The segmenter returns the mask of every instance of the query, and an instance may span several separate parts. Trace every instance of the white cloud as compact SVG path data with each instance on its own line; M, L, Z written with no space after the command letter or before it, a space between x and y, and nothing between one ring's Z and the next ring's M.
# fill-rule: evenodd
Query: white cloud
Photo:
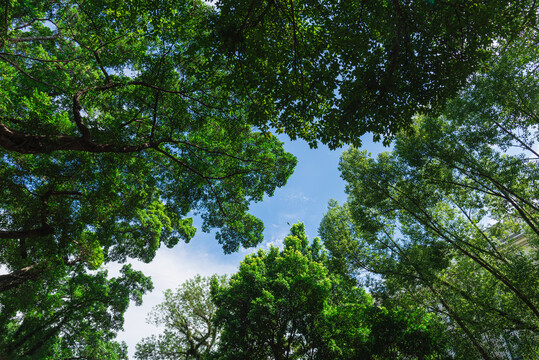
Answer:
M280 249L284 249L284 238L289 234L287 233L281 236L277 237L272 237L271 241L267 242L265 245L266 248L270 250L271 246L277 247Z
M312 201L312 199L304 194L303 192L294 193L296 192L292 193L291 193L284 195L279 196L279 200L284 201L300 201L305 202Z

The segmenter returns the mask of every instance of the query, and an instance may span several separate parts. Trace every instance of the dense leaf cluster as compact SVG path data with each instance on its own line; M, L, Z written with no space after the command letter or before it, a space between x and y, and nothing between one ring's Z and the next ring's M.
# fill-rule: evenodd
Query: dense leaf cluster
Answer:
M165 301L154 309L152 318L166 327L163 335L146 339L137 345L137 358L146 360L169 359L204 359L208 360L243 359L272 359L281 360L304 359L444 359L447 352L442 335L436 323L422 310L408 312L375 306L371 297L365 291L343 280L341 274L329 270L327 255L319 240L309 243L302 224L292 225L290 235L284 239L284 250L272 246L267 252L262 250L248 256L241 262L238 272L227 282L217 278L209 279L195 278L184 283L175 295L168 290L165 295Z
M218 34L223 38L221 47L227 52L237 70L231 76L234 82L240 84L251 100L256 115L252 120L259 126L266 127L270 125L293 138L303 138L315 147L318 141L335 148L346 144L361 145L361 135L372 133L377 140L390 141L393 135L407 128L416 112L437 113L442 109L447 99L453 97L466 81L493 52L493 40L512 39L524 28L536 24L536 4L531 1L472 1L468 0L370 1L297 0L283 1L221 0L216 3L220 14L217 24Z
M139 306L142 302L142 295L153 289L152 281L140 272L132 270L129 264L122 268L120 277L108 279L106 271L101 271L91 274L86 273L79 268L72 272L56 274L55 280L45 280L37 287L25 284L15 289L14 293L0 294L0 298L2 306L0 316L0 358L13 359L64 359L68 358L107 359L127 359L127 345L115 342L116 332L121 330L123 325L123 316L131 300Z
M344 153L341 162L342 177L347 181L348 202L343 207L333 202L321 225L321 234L334 259L335 266L344 271L377 274L371 281L379 301L399 307L422 308L434 313L447 324L447 332L452 335L454 352L464 358L496 359L500 357L521 356L532 359L538 355L536 345L539 340L539 274L537 265L539 244L538 169L537 73L538 55L533 35L509 44L504 54L490 64L489 72L475 76L439 117L417 115L413 130L398 136L393 150L372 158L364 151L353 148Z

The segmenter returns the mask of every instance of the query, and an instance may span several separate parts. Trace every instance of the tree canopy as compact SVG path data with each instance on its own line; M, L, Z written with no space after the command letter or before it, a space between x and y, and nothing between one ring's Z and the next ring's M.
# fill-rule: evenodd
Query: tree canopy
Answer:
M67 1L54 4L8 2L6 6L7 33L3 36L2 71L1 136L2 152L2 239L36 239L19 246L22 258L33 256L34 246L44 251L43 243L61 243L63 255L71 256L70 260L87 255L98 241L105 253L105 260L123 260L128 256L150 261L160 243L172 246L180 240L189 241L195 233L187 214L192 210L202 213L205 229L220 228L218 236L226 251L235 251L240 245L251 246L260 241L261 222L246 213L249 201L259 201L265 193L271 195L276 187L284 185L295 164L294 157L284 152L274 137L253 132L245 117L241 99L218 85L226 69L208 42L208 24L212 9L200 3L153 4L149 9L139 3L85 2L78 4Z
M443 341L427 314L421 311L406 312L391 310L374 305L371 298L364 289L349 286L337 273L329 273L325 250L317 238L310 244L305 234L303 223L292 226L290 235L284 239L284 250L272 246L267 253L262 250L247 256L241 264L238 272L232 276L227 285L212 284L213 299L217 307L215 322L221 329L220 343L215 359L273 359L277 360L294 359L418 359L443 357L445 353Z
M67 258L66 262L83 261L93 268L102 261L121 260L131 257L149 261L161 243L171 247L181 239L187 241L195 234L188 215L192 211L202 213L204 230L219 228L217 237L227 253L260 242L262 223L246 212L250 201L257 201L286 182L295 161L267 131L271 127L314 144L319 140L334 147L346 142L359 143L359 137L369 131L387 139L408 124L414 112L438 108L495 48L493 40L508 42L526 26L534 24L534 3L498 1L484 2L413 2L404 7L397 1L373 4L289 2L217 3L216 8L200 2L30 1L6 1L1 39L2 99L0 103L0 144L2 151L2 239L8 239L3 262L15 271L34 265L52 256ZM3 288L17 285L13 278L3 278ZM28 279L37 272L25 271ZM253 125L265 131L256 133Z
M164 332L158 336L153 335L142 340L136 347L135 358L142 360L156 360L160 359L173 360L195 360L208 359L215 354L220 336L219 328L214 322L214 317L217 309L211 297L210 290L210 284L213 280L217 285L225 285L227 281L227 276L202 277L200 275L188 280L181 284L176 291L166 290L164 294L165 298L163 302L155 307L149 315L148 321L158 326L164 326Z
M379 275L373 278L373 290L381 300L401 306L421 307L437 313L446 322L454 340L453 348L456 353L473 358L493 359L506 352L530 358L536 357L539 332L538 256L539 252L537 166L539 157L536 150L539 139L537 115L537 49L528 37L509 46L505 54L489 64L490 72L476 75L439 117L416 116L414 130L398 135L393 150L372 158L364 151L353 148L344 153L341 162L342 177L347 181L348 202L342 206L333 202L321 225L321 235L337 266L348 272L363 270ZM525 237L528 245L524 248L517 247L510 240L515 234Z
M253 102L257 116L252 119L259 127L270 125L294 138L304 138L314 147L319 140L333 148L346 144L361 145L361 135L369 133L388 142L399 131L408 127L415 112L437 114L465 83L468 77L480 69L482 63L500 50L497 45L512 41L524 29L535 26L538 6L534 1L476 0L361 1L292 0L288 1L220 0L216 5L219 12L217 30L223 48L236 69L230 77ZM266 113L268 104L273 107Z
M250 122L245 99L226 86L225 78L229 71L225 57L214 49L211 26L216 9L199 2L36 1L6 1L2 8L0 39L0 263L10 272L0 276L0 292L6 293L1 304L15 298L19 287L31 282L36 294L43 294L41 287L64 283L66 274L98 269L102 263L127 261L132 258L150 262L161 245L172 247L180 241L189 241L195 234L191 216L198 213L203 219L202 230L217 229L217 237L226 253L254 245L262 240L263 222L248 213L249 203L261 200L285 184L295 165L295 158L283 150L282 145L273 135L256 131ZM89 299L94 290L87 287Z
M264 224L248 212L250 204L284 186L297 161L270 132L287 133L292 139L303 138L313 147L320 141L333 149L346 143L358 145L367 131L387 142L407 130L412 137L424 125L426 143L401 141L397 146L410 153L438 149L443 159L467 158L469 150L453 149L444 140L446 126L445 119L436 117L465 84L467 88L450 104L443 116L467 118L468 132L497 139L502 149L510 141L538 155L529 143L529 126L537 123L535 115L535 68L534 35L527 33L536 26L536 1L412 1L404 4L397 0L372 2L220 0L213 6L200 1L6 0L0 10L0 261L9 273L0 275L1 304L14 304L0 324L12 337L1 345L4 353L31 355L61 342L70 354L81 354L75 344L106 343L112 332L70 331L71 323L84 324L72 319L69 300L91 298L102 290L80 285L81 293L67 297L66 291L88 276L105 289L115 280L94 273L102 264L139 259L149 263L160 247L190 241L196 233L190 216L201 215L205 232L214 229L225 253L261 243ZM476 200L496 217L508 209L523 221L523 228L537 234L536 197L527 187L535 183L533 161L520 167L482 143L480 153L473 153L469 163L461 164L467 186L483 194ZM536 314L538 305L528 300L530 289L507 286L515 281L505 269L482 267ZM28 292L38 308L49 301L47 294L58 295L50 320L38 310L21 319L16 313L32 311L13 301L22 291ZM488 111L500 115L494 126L484 127L484 117L492 117ZM459 141L473 147L476 139L458 134ZM473 176L486 176L496 181L492 188ZM410 127L417 112L426 114L415 128ZM506 231L513 223L499 220L498 232ZM25 344L29 338L40 338L38 349ZM43 322L32 329L26 326L33 316ZM449 166L428 170L451 173L456 168ZM514 179L521 175L530 180L519 186ZM522 82L515 92L512 77ZM476 109L483 100L492 106ZM498 90L479 94L479 88Z

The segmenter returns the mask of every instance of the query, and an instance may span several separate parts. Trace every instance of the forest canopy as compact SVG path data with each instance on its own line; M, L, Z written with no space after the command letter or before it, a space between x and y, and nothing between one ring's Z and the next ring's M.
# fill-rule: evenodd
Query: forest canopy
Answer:
M537 234L535 161L504 156L503 150L514 144L534 154L532 127L536 125L536 5L534 1L390 1L370 2L222 0L211 6L201 1L128 1L6 0L0 11L0 264L9 273L0 275L1 332L0 357L80 356L97 347L105 354L123 354L125 349L109 341L121 327L129 299L139 300L153 286L146 276L127 267L120 277L109 279L101 266L112 262L151 261L161 246L173 247L180 241L189 242L195 235L192 216L201 215L203 231L217 230L216 238L226 253L261 244L264 224L249 212L249 206L285 185L297 162L271 132L305 140L314 148L320 142L334 148L347 144L360 146L362 136L368 133L387 143L396 138L396 152L421 174L444 178L436 186L406 173L401 177L426 187L405 189L420 193L421 208L441 211L439 203L422 195L440 192L452 197L468 195L450 188L448 180L474 188L473 199L464 199L472 227L485 212L499 222L496 232L507 234L511 225L502 215L507 212L523 220L517 225ZM505 283L509 301L523 301L526 314L538 315L531 290L513 286L512 271L497 254L503 268L483 266L487 275ZM374 186L358 185L372 209L388 202ZM343 160L343 172L353 191L357 149L353 148ZM405 166L406 161L394 166L389 155L376 174ZM436 241L440 256L460 248ZM85 309L96 316L95 321L85 322L78 309ZM454 148L448 140L452 135L461 146ZM518 318L530 327L536 322ZM347 255L339 261L349 267ZM104 296L114 289L118 296Z
M166 325L163 334L146 338L137 345L136 358L141 360L178 359L224 360L229 359L279 359L283 360L304 359L415 359L442 359L446 351L444 338L438 326L424 310L405 312L375 305L370 295L330 269L326 251L317 237L311 242L306 238L304 224L294 224L284 242L284 248L271 247L246 256L239 266L239 270L228 279L222 277L202 278L198 276L185 282L174 292L166 290L164 302L153 309L150 322Z
M539 58L534 38L524 38L510 44L503 55L489 63L489 72L475 75L466 87L449 104L440 117L417 115L412 130L398 135L392 151L383 153L373 158L366 152L352 147L342 155L340 166L342 177L347 183L348 202L341 206L333 201L321 224L320 234L336 265L345 273L370 275L372 292L386 305L427 309L446 323L446 331L453 340L451 347L457 354L469 354L471 358L496 359L505 354L531 360L538 356L539 326L539 274L537 264L539 260L538 151L539 140L537 67Z

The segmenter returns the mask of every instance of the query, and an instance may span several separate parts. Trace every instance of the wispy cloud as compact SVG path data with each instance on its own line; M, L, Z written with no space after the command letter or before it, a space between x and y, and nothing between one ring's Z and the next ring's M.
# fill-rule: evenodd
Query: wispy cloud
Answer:
M312 199L304 194L303 192L298 192L300 193L294 193L284 194L280 196L279 195L279 200L284 201L300 201L305 202L312 201Z

